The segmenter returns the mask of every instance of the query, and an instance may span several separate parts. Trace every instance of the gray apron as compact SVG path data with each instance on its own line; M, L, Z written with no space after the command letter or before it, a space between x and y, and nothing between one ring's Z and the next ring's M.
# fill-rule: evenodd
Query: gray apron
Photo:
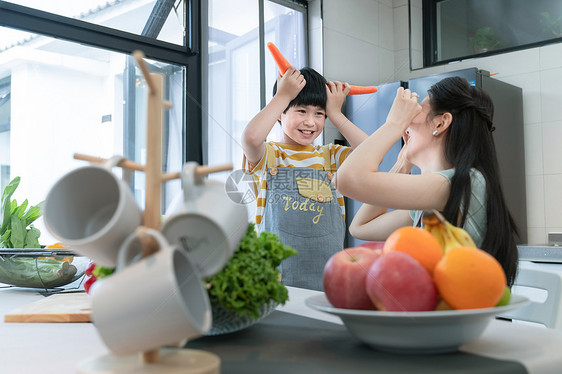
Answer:
M343 249L344 239L346 227L337 198L336 192L330 183L333 174L329 171L330 163L329 156L325 162L324 171L310 168L292 167L269 168L267 172L267 192L264 216L266 217L263 230L275 233L279 236L283 244L291 246L298 251L298 255L291 256L283 261L280 267L283 283L289 286L318 290L323 290L323 270L326 263L333 254Z

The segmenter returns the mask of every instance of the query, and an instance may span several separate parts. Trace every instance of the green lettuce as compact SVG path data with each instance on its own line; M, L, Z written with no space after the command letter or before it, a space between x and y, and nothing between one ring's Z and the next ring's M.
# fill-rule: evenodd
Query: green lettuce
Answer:
M5 188L2 194L1 200L2 216L2 222L0 226L0 248L41 248L39 243L40 231L31 224L40 217L42 203L28 208L28 199L24 200L20 206L17 201L10 199L20 183L20 177L15 177Z
M288 292L284 284L280 283L280 273L278 267L283 260L298 252L289 246L284 245L276 234L263 231L258 237L254 229L254 224L250 224L243 238L226 266L217 274L207 279L209 295L212 303L217 302L223 307L232 311L242 317L249 316L254 319L259 317L259 309L271 300L283 305L288 299Z

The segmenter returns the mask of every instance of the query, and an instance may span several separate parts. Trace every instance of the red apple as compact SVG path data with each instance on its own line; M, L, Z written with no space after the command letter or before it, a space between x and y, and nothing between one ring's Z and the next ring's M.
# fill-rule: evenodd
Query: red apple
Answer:
M367 275L366 284L366 290L372 302L379 310L392 311L427 311L434 310L438 302L438 294L433 280L424 267L411 256L403 252L396 251L383 254L371 267Z
M382 254L382 249L374 249L359 246L357 247L347 248L334 254L327 262L324 269L323 278L324 291L329 301L334 307L350 309L375 309L366 291L366 277L369 270L372 265Z
M382 249L384 246L385 242L383 241L370 241L372 242L367 242L360 245L360 246L369 248L374 249Z

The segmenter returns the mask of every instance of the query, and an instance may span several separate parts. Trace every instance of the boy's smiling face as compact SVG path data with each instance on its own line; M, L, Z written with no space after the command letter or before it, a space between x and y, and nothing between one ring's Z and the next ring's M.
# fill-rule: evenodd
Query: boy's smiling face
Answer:
M309 145L320 135L324 127L326 118L326 110L318 106L308 105L297 105L289 108L286 112L282 114L280 119L283 132L283 137L282 141L284 144L299 145Z

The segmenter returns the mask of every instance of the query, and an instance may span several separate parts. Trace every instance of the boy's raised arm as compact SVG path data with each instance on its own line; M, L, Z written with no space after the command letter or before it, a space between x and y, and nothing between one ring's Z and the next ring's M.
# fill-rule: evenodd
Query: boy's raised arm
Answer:
M350 90L350 85L335 81L337 82L327 82L327 95L326 114L330 120L338 130L345 138L349 142L350 146L354 149L363 141L368 138L368 134L355 125L342 113L341 109L346 96Z
M297 69L291 66L282 77L278 78L277 86L278 88L276 94L268 104L249 122L244 131L242 137L242 142L244 153L249 163L254 165L258 163L264 155L265 149L264 143L271 130L289 104L298 94L307 82Z

